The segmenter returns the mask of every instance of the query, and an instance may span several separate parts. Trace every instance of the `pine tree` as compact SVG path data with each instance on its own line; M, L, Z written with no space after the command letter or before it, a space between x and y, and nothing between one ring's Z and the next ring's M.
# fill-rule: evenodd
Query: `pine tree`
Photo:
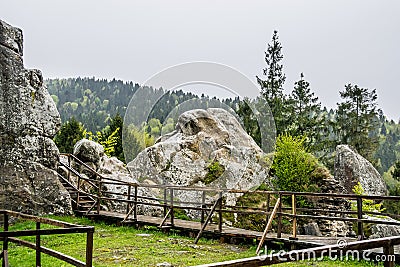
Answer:
M400 161L396 161L395 166L394 164L394 169L391 173L393 178L400 182Z
M362 156L373 162L373 156L378 146L378 137L374 134L378 127L378 123L377 94L375 89L371 91L365 88L361 88L356 85L349 84L345 86L345 90L339 93L344 102L338 103L338 107L336 115L336 124L337 143L346 144L353 146Z
M266 77L266 81L257 76L257 81L261 87L261 93L266 100L269 105L275 120L278 135L283 132L284 132L286 121L284 109L285 103L285 97L283 91L283 85L286 78L283 72L283 65L280 63L283 58L282 51L282 46L279 40L278 32L275 30L272 37L272 42L268 45L267 50L265 53L265 59L267 66L263 71L263 73Z
M321 104L319 100L311 90L309 82L305 81L303 73L300 73L300 80L296 82L293 90L289 98L287 107L291 114L287 132L294 136L306 136L307 138L306 144L314 151L317 150L317 145L319 145L322 138L322 132L323 124L327 118L321 110Z
M73 149L76 142L84 138L85 134L85 130L82 124L79 122L73 117L70 120L63 124L60 130L56 135L54 139L55 142L61 153L73 153Z

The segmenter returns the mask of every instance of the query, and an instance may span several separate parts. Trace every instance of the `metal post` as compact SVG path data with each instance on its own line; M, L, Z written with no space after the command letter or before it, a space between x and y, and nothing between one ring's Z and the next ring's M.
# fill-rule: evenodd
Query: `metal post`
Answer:
M363 213L362 206L362 198L361 196L357 196L357 217L358 219L357 224L358 240L362 240L364 239L363 226L362 217Z
M282 193L280 191L279 194L279 198L281 201L279 201L278 212L277 211L278 215L278 223L277 234L277 238L281 238L282 230L282 200L283 201L282 197Z
M36 267L41 267L41 247L40 234L37 234L36 237ZM36 230L40 230L40 222L36 222Z

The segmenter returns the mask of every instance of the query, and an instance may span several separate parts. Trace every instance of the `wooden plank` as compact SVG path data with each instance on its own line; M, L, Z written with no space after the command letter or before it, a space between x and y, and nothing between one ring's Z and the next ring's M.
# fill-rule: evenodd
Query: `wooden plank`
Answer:
M374 248L379 247L385 247L389 244L391 245L400 244L400 237L391 237L387 238L383 238L371 240L366 240L348 243L346 247L337 244L335 245L323 246L309 249L299 250L263 256L259 256L241 259L222 262L200 265L196 267L247 267L260 266L271 265L281 263L301 260L305 260L319 257L328 251L339 253L340 251L344 252L354 250L365 250Z
M212 216L213 213L216 209L220 201L222 201L222 200L220 197L215 203L212 208L204 223L202 225L200 231L197 236L194 242L196 244L200 238L200 237L202 233L205 229Z
M0 238L14 237L27 236L46 235L65 234L81 233L85 233L89 231L93 231L94 227L70 227L72 228L52 229L31 230L12 231L2 232L0 232Z
M73 266L82 267L86 267L85 263L74 258L56 251L42 246L40 248L41 252L54 257L68 263L72 264ZM9 237L9 241L19 245L25 246L32 249L36 249L36 245L33 243L15 238Z
M267 233L272 225L272 222L276 214L281 202L281 200L282 199L278 198L274 208L272 212L271 216L266 226L263 234L258 246L256 250L256 254L258 254L265 240Z

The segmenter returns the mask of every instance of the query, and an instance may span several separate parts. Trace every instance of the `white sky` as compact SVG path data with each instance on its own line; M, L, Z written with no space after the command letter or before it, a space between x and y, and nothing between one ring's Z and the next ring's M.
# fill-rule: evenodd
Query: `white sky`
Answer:
M129 1L77 0L64 1L44 0L0 0L0 19L24 30L24 58L26 67L41 69L45 78L87 76L101 78L114 78L142 83L154 74L169 66L192 61L210 61L228 65L240 71L255 82L255 75L261 75L265 66L264 51L275 29L279 31L284 57L284 71L287 77L285 87L288 93L302 71L324 106L334 107L340 99L339 92L348 82L364 87L377 90L379 104L389 118L398 120L400 116L398 105L400 94L398 78L400 71L400 1L394 0L334 0L281 0L277 1L263 0L258 1L210 0Z

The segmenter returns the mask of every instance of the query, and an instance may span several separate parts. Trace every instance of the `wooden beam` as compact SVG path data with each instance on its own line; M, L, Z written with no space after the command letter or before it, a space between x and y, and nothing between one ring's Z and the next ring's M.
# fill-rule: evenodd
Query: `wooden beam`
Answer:
M201 228L194 242L196 245L199 240L202 234L211 218L212 215L219 203L219 201L222 201L222 199L217 199L217 200L214 204L211 210L204 223L203 223Z
M267 235L267 233L272 225L272 222L277 212L278 208L280 205L281 200L282 199L278 198L274 208L267 224L265 228L261 239L259 243L257 248L256 253L257 254L259 253Z
M270 265L281 263L318 258L323 255L327 256L327 252L331 252L333 256L340 255L340 252L365 250L382 247L387 249L385 253L392 253L392 246L400 244L400 236L390 237L377 239L358 241L349 243L344 247L338 244L318 247L309 249L291 251L268 255L264 255L241 259L222 262L200 265L195 267L252 267ZM385 266L392 266L393 262L389 262Z

